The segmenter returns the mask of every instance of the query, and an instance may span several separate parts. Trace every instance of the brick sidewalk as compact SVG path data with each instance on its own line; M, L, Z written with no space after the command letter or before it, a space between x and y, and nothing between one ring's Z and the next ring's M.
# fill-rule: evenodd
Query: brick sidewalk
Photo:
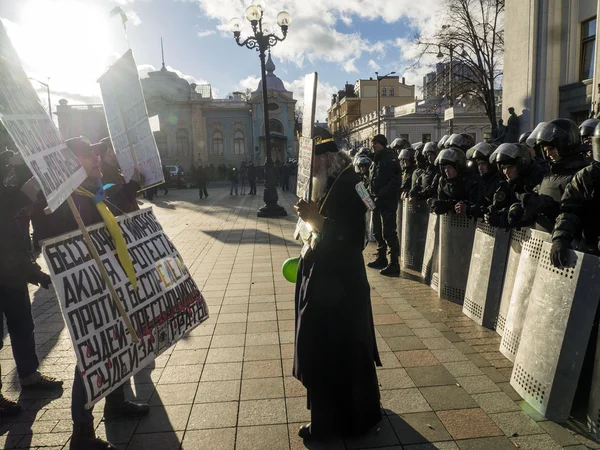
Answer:
M280 200L290 215L283 219L257 219L256 210L262 203L261 196L230 196L225 187L212 188L209 199L197 200L197 190L171 190L167 196L158 196L153 203L156 214L181 254L209 303L210 319L155 361L154 366L133 377L131 396L151 404L151 412L145 419L105 423L100 421L103 402L95 407L99 435L107 436L120 449L192 450L205 449L293 449L306 448L296 434L300 425L309 421L304 389L291 375L294 333L293 286L281 276L281 264L287 257L299 255L299 245L291 238L297 220L292 208L295 197L285 193ZM379 448L417 450L440 449L585 449L599 446L543 418L527 407L509 385L511 363L498 352L500 339L495 332L476 325L462 314L460 306L438 299L432 290L410 275L391 280L369 270L378 343L384 366L378 372L385 415L380 432L358 440L334 441L308 448L345 449ZM69 405L75 358L54 294L32 287L31 294L36 324L36 335L43 372L65 379L65 391L60 398L40 399L39 394L20 394L8 338L0 354L5 395L10 398L18 398L25 410L14 422L0 424L0 445L4 448L68 448L71 425Z

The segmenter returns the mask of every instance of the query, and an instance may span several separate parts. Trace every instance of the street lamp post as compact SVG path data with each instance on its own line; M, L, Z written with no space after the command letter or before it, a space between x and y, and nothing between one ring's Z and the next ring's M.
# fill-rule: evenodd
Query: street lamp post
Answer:
M380 134L380 115L381 111L380 100L380 81L386 78L391 75L395 74L397 72L393 71L388 74L384 76L380 77L379 78L378 72L375 72L377 81L377 133Z
M453 70L453 64L454 52L456 48L460 45L462 47L462 51L461 55L464 59L467 55L464 48L464 44L455 44L451 42L447 43L438 43L438 47L439 51L436 57L440 60L444 58L444 54L442 51L442 47L446 48L449 53L449 62L448 91L448 95L449 107L454 107L455 100L453 94L454 75ZM454 119L449 119L449 134L453 134L453 125ZM443 25L442 28L444 30L451 28L447 25Z
M52 119L52 111L51 104L50 91L49 82L50 78L48 76L48 82L46 83L31 77L29 77L30 80L35 81L46 88L47 90L48 111L51 119Z
M291 23L291 15L285 11L280 12L277 17L277 22L281 29L283 37L275 35L271 26L263 21L264 4L262 0L255 0L246 10L246 18L250 22L254 34L241 41L241 33L243 22L240 18L233 18L230 22L230 28L238 45L250 49L257 49L261 64L261 71L263 106L263 115L265 134L266 157L265 166L265 186L263 199L265 203L257 212L257 217L281 217L287 215L285 209L278 204L278 197L276 185L275 170L271 150L271 146L268 107L268 99L266 73L266 53L272 47L286 38L289 24Z

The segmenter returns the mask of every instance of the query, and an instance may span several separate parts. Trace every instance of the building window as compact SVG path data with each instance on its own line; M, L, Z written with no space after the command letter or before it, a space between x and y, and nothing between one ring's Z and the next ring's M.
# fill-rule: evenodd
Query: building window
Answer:
M390 88L390 96L394 96L395 94L395 90L394 88Z
M400 134L399 137L401 139L409 140L409 134Z
M387 94L387 90L384 86L384 88L382 88L382 92L381 94L382 96L386 96Z
M421 142L426 143L431 141L431 134L422 134L422 138Z
M278 120L274 119L270 119L269 121L269 125L270 133L275 133L284 134L284 131L282 123Z
M234 155L244 155L245 153L245 140L244 135L242 131L236 131L234 134L233 139L234 145L233 147L234 151Z
M593 78L595 54L596 18L593 18L582 23L582 33L581 56L581 80Z
M223 156L224 154L224 149L223 136L221 132L219 131L215 131L212 136L212 155L217 156Z
M168 155L167 140L166 135L164 131L159 131L154 133L155 141L160 155L164 157L170 156Z
M189 135L186 129L179 129L176 134L176 152L177 156L189 156Z

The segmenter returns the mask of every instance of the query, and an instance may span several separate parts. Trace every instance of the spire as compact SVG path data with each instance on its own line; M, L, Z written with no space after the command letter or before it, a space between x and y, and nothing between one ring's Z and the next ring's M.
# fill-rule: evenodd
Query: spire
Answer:
M273 74L273 73L275 70L275 66L271 58L271 54L269 50L268 59L265 66L266 70L269 74Z
M166 71L165 63L164 58L164 50L163 43L163 39L161 36L161 48L162 66L161 71Z

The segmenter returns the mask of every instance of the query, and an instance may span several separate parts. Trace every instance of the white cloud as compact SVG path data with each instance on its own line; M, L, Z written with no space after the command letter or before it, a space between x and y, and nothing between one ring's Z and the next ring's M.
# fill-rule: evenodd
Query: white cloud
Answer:
M286 41L274 47L273 54L284 60L291 61L301 66L307 61L322 61L334 63L352 70L356 69L348 60L358 60L364 53L384 55L386 42L374 42L365 38L358 32L343 33L336 30L336 24L341 21L349 27L355 18L369 20L382 19L388 23L393 23L402 18L408 19L417 30L424 30L434 17L436 11L443 3L439 0L422 0L418 2L411 0L305 0L301 2L292 2L288 0L271 0L265 13L265 20L274 23L277 12L283 10L289 11L293 19ZM187 0L198 3L206 16L220 21L219 30L226 32L229 21L234 17L244 17L244 6L240 0Z
M380 66L372 59L370 59L368 63L369 68L373 71L378 71L380 70Z
M217 32L214 30L206 30L204 31L200 31L197 33L199 37L206 37L214 34Z

